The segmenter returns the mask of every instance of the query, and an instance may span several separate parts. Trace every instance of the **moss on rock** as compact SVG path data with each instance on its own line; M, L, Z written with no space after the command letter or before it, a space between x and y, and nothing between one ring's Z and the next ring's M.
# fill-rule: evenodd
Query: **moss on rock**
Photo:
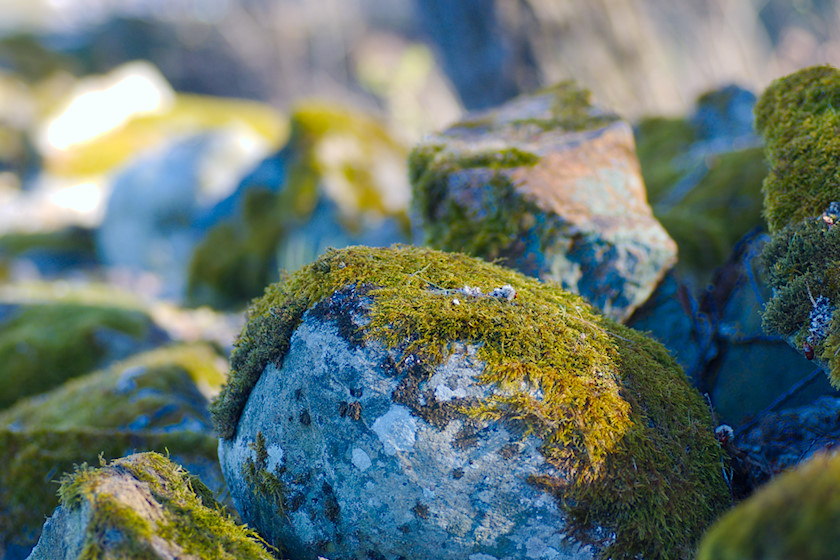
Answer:
M8 315L3 319L0 314L0 361L3 365L3 374L0 378L0 409L7 407L22 397L39 393L56 386L69 379L91 371L108 359L123 357L133 349L126 348L125 341L119 349L108 342L116 338L131 342L139 351L143 346L143 342L155 328L149 316L142 311L109 305L94 305L70 302L0 305L0 312Z
M4 426L0 428L0 454L4 459L0 466L0 550L9 545L33 546L46 516L58 505L57 482L63 472L71 471L74 464L95 463L98 457L115 458L137 451L156 450L162 452L169 450L181 459L196 463L216 461L216 443L214 439L194 432L150 433L95 429L86 427L56 430L46 427L23 429Z
M157 558L170 556L160 553L161 549L198 559L269 559L274 558L254 531L239 525L222 510L199 481L178 465L158 453L142 453L119 459L95 469L84 464L62 478L59 493L62 505L72 514L75 510L85 516L84 534L78 557L83 560L102 558Z
M383 125L370 116L325 103L309 102L297 106L290 117L291 135L288 143L276 157L283 171L276 171L269 184L262 182L247 185L235 216L214 226L194 252L189 268L188 299L192 305L207 304L223 308L243 306L260 292L265 285L277 279L277 269L286 265L282 253L283 242L295 231L300 231L312 217L318 205L326 201L337 209L334 218L351 238L387 220L396 220L397 230L408 236L408 187L404 179L404 161L406 149L390 135ZM303 263L317 257L317 246L297 248L304 252Z
M140 354L101 371L73 379L51 391L22 400L0 414L0 425L29 429L44 428L59 430L75 428L165 430L179 429L210 430L206 407L209 398L217 393L224 380L225 361L210 345L194 344L163 348Z
M818 66L801 70L773 82L761 96L755 108L756 128L765 140L770 171L764 183L764 213L771 233L809 217L818 216L832 201L840 199L840 176L835 163L840 155L840 141L838 135L840 120L835 108L840 106L840 71L830 66Z
M466 410L478 418L525 421L526 431L543 439L542 454L569 479L545 479L532 481L558 498L579 529L603 525L615 534L604 555L616 558L687 558L694 542L730 499L720 473L721 452L712 435L711 417L701 397L688 385L686 377L661 345L594 312L580 297L506 269L463 255L409 247L382 249L355 247L331 251L265 293L249 309L247 322L231 357L232 374L212 408L220 436L231 439L248 396L268 363L282 364L292 335L305 312L326 297L347 286L366 286L366 297L371 297L370 321L361 334L405 354L416 354L435 364L445 360L456 342L475 345L485 366L483 382L501 389L492 396ZM481 288L484 294L508 284L516 292L515 300L465 294L465 285ZM540 401L528 395L527 387L539 388L544 396Z
M716 522L704 537L697 554L697 560L743 560L748 559L779 560L797 558L817 560L835 558L840 547L840 533L836 530L840 520L840 455L821 454L793 470L778 476Z

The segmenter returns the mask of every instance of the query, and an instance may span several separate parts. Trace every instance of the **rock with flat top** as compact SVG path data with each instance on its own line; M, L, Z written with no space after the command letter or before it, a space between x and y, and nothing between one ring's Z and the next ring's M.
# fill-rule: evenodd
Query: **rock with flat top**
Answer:
M614 114L590 103L589 92L567 82L534 95L520 97L498 108L470 116L446 130L432 136L413 150L409 161L416 211L430 245L440 249L465 252L492 261L499 261L530 276L559 282L563 287L581 295L613 319L624 320L646 300L665 273L676 261L676 245L655 218L646 198L631 127Z

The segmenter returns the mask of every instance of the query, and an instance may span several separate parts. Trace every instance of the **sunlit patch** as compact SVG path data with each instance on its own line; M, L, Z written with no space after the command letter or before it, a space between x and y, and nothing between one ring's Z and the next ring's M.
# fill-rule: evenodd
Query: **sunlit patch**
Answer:
M143 62L134 62L122 66L108 75L82 80L76 88L71 100L55 115L47 120L38 137L39 146L45 152L66 150L115 130L136 116L152 114L167 110L174 102L174 93L162 75L150 64Z
M57 207L79 213L85 215L94 214L100 209L103 203L103 194L101 186L94 182L80 183L53 191L49 196L50 202Z

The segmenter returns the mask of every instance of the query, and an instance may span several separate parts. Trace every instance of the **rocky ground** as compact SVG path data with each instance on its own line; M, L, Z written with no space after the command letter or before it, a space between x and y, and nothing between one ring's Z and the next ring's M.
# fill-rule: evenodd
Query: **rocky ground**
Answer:
M180 93L149 63L130 63L103 75L74 79L63 88L10 72L0 83L0 94L20 103L17 125L0 124L0 518L0 558L450 558L454 559L733 558L833 558L840 488L833 446L840 435L838 283L840 188L835 169L840 72L828 66L800 70L756 94L733 86L707 93L686 117L624 120L571 80L470 114L412 144L373 114L326 102L299 103L285 115L262 103ZM74 110L112 95L119 123L83 138Z

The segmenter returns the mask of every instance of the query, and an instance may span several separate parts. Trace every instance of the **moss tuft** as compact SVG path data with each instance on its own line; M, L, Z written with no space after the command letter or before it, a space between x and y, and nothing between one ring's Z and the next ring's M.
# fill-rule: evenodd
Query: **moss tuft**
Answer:
M19 428L47 428L58 430L86 427L100 429L116 429L171 430L174 426L199 423L206 426L208 422L206 407L210 396L216 394L224 380L223 369L226 361L211 347L203 344L169 346L140 354L103 370L76 378L50 391L19 401L12 407L0 413L0 426L13 425ZM141 427L137 421L145 418Z
M688 384L684 375L661 345L594 312L581 298L506 269L467 256L411 247L384 249L353 247L328 253L279 284L270 287L248 310L248 320L231 357L232 369L228 384L212 407L219 435L232 438L248 395L268 363L282 364L292 334L305 312L330 294L347 286L366 286L372 302L369 322L363 333L406 355L417 354L431 364L443 362L455 341L475 345L486 368L481 381L499 388L493 396L470 407L468 413L478 418L524 421L527 431L542 439L545 459L572 476L569 480L547 478L533 481L556 496L581 530L600 524L615 532L615 540L606 548L605 557L630 558L640 554L649 559L687 557L694 541L730 499L720 474L721 452L712 435L711 418L703 400ZM463 297L461 305L452 305L452 293L468 284L486 292L510 284L519 295L513 300ZM543 400L532 399L526 387L540 388Z
M840 494L837 489L840 478L840 454L817 456L792 471L782 474L760 489L751 497L726 514L708 532L698 549L697 560L732 560L751 559L780 560L794 558L823 559L836 558L840 545L840 533L836 530L840 520Z
M82 428L56 430L45 427L11 429L0 426L0 455L5 459L0 465L0 544L14 543L24 546L33 546L46 516L58 505L55 481L65 472L72 470L74 464L95 463L98 457L115 458L137 450L169 450L178 456L213 463L217 461L215 440L205 435L191 432L149 433Z
M101 558L103 553L116 558L158 558L152 547L152 538L157 537L181 547L185 554L201 559L268 559L272 558L255 531L237 525L215 502L205 503L193 487L194 479L183 469L158 453L146 453L119 459L96 470L83 465L70 474L64 476L59 491L62 503L69 508L77 508L84 502L88 502L93 515L87 527L81 556L83 560ZM110 476L119 476L126 473L145 484L152 498L161 508L160 519L143 518L100 483ZM115 541L109 532L119 534L121 538Z
M42 392L72 378L88 372L100 365L108 354L107 336L110 329L120 336L128 336L140 341L152 328L152 321L144 312L116 307L66 303L22 305L0 324L0 361L3 365L3 374L0 378L0 409L8 407L20 398Z
M771 234L779 231L785 226L820 214L831 201L840 199L840 180L835 163L840 155L840 117L836 110L840 105L840 71L830 66L818 66L802 70L773 82L761 96L755 107L756 127L765 140L770 172L764 183L764 211Z

